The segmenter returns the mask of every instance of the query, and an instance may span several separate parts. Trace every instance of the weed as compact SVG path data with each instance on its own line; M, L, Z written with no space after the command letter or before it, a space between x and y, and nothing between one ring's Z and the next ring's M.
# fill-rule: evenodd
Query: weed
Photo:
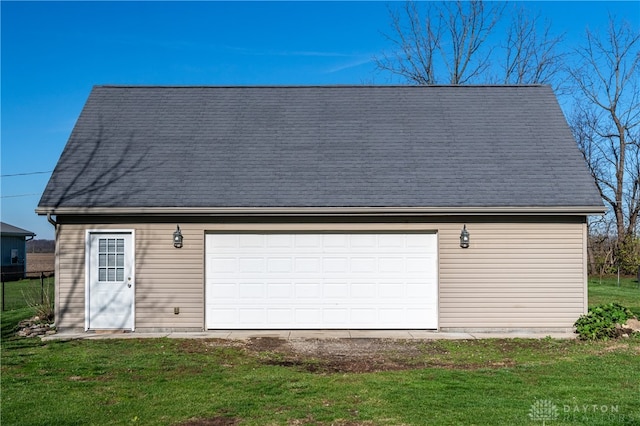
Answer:
M576 330L582 340L605 340L617 337L617 332L616 325L623 325L628 319L633 317L633 313L627 308L615 302L607 304L600 305L590 308L587 314L580 317L575 323Z

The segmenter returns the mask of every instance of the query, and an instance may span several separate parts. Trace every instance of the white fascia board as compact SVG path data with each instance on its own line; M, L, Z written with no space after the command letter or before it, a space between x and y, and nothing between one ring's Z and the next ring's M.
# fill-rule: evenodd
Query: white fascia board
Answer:
M128 216L132 215L153 216L253 216L261 215L270 216L332 216L399 215L445 215L449 216L464 215L601 215L606 212L606 207L590 206L570 206L548 207L521 206L523 207L290 207L220 207L202 208L180 207L131 207L121 208L117 207L101 208L63 207L55 208L41 207L35 210L38 215L95 215Z

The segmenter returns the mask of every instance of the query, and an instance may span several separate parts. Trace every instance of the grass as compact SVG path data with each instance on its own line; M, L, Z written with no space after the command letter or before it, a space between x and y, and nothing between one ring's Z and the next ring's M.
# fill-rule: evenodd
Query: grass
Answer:
M42 295L42 291L48 292L49 300L53 300L54 288L54 277L44 278L43 287L39 278L35 279L25 279L17 281L5 282L2 288L4 304L4 310L13 310L23 308L41 302Z
M546 415L548 425L640 425L640 338L603 342L544 339L526 339L420 342L407 361L417 367L404 370L367 373L311 372L303 367L307 361L317 367L318 360L313 358L295 365L273 365L274 354L248 351L245 347L213 340L159 339L126 339L49 342L15 337L14 329L19 320L32 316L33 310L24 308L2 313L1 394L0 424L5 425L121 425L132 424L155 425L188 424L297 425L522 425L543 424ZM616 301L631 306L639 306L636 288L591 282L589 291L592 304ZM541 400L553 403L558 411L533 411L533 404ZM538 420L530 418L529 414L539 414Z
M592 306L605 303L616 302L628 308L638 316L640 317L640 288L636 278L621 278L619 287L617 281L617 277L593 277L589 279L588 286L589 305Z
M574 424L610 425L640 422L640 408L637 403L640 380L640 340L634 339L619 343L587 343L575 341L531 340L436 341L424 344L417 358L437 360L438 367L363 374L313 374L297 368L269 365L240 348L222 346L216 341L159 339L139 340L109 340L39 343L33 340L6 340L2 358L2 425L128 424L133 423L156 425L176 424L191 419L234 419L246 425L282 424L445 424L481 424L528 425L530 409L537 399L551 400L561 412L553 425ZM597 405L598 409L579 413L564 413L564 409ZM601 408L617 411L614 419Z

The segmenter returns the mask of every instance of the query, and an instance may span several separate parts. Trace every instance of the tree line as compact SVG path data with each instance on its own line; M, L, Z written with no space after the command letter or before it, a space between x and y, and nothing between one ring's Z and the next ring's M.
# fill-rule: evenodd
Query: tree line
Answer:
M553 88L560 100L576 141L608 211L606 215L589 219L589 273L613 273L636 274L640 263L640 244L638 233L638 218L640 210L640 32L637 24L609 15L607 28L596 30L586 28L581 45L566 46L564 34L554 33L551 22L521 6L513 6L508 3L459 0L421 3L411 1L389 8L390 29L385 35L393 48L375 57L378 70L392 75L406 83L420 85L455 84L548 84Z
M26 242L26 253L55 253L55 240L50 240L34 239Z

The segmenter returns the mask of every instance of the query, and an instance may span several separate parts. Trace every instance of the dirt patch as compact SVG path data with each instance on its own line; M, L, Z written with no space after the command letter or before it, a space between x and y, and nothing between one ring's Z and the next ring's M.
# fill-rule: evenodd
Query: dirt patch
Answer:
M320 374L363 373L431 368L442 368L454 370L471 370L512 368L523 362L541 363L569 355L576 345L593 345L593 354L601 354L638 349L631 339L612 341L607 344L597 344L575 340L513 339L461 340L452 341L442 340L358 338L312 339L283 339L275 337L258 337L245 340L207 339L185 339L178 343L185 353L209 354L217 357L220 366L231 369L240 364L255 363L280 366ZM538 354L532 358L530 354Z
M629 349L629 344L625 343L621 343L614 340L615 341L610 341L606 343L604 347L599 350L594 352L598 355L603 355L614 352L624 351Z
M227 417L219 416L217 417L201 419L191 419L184 422L177 424L180 426L233 426L239 424L239 419Z
M178 426L233 426L240 423L240 419L220 416L216 417L203 419L194 418L178 424ZM307 419L296 419L290 420L287 424L291 426L321 425L326 424L315 421L312 417ZM372 425L375 423L369 422L356 422L344 420L339 420L335 422L331 422L331 426L365 426Z
M219 346L241 348L256 359L262 364L296 368L305 371L316 373L363 373L385 371L392 371L432 367L463 369L496 368L509 367L515 365L514 361L507 359L477 363L463 362L451 359L447 350L437 341L423 341L384 339L301 339L287 340L269 337L261 337L240 341L211 340L203 343L211 348Z

